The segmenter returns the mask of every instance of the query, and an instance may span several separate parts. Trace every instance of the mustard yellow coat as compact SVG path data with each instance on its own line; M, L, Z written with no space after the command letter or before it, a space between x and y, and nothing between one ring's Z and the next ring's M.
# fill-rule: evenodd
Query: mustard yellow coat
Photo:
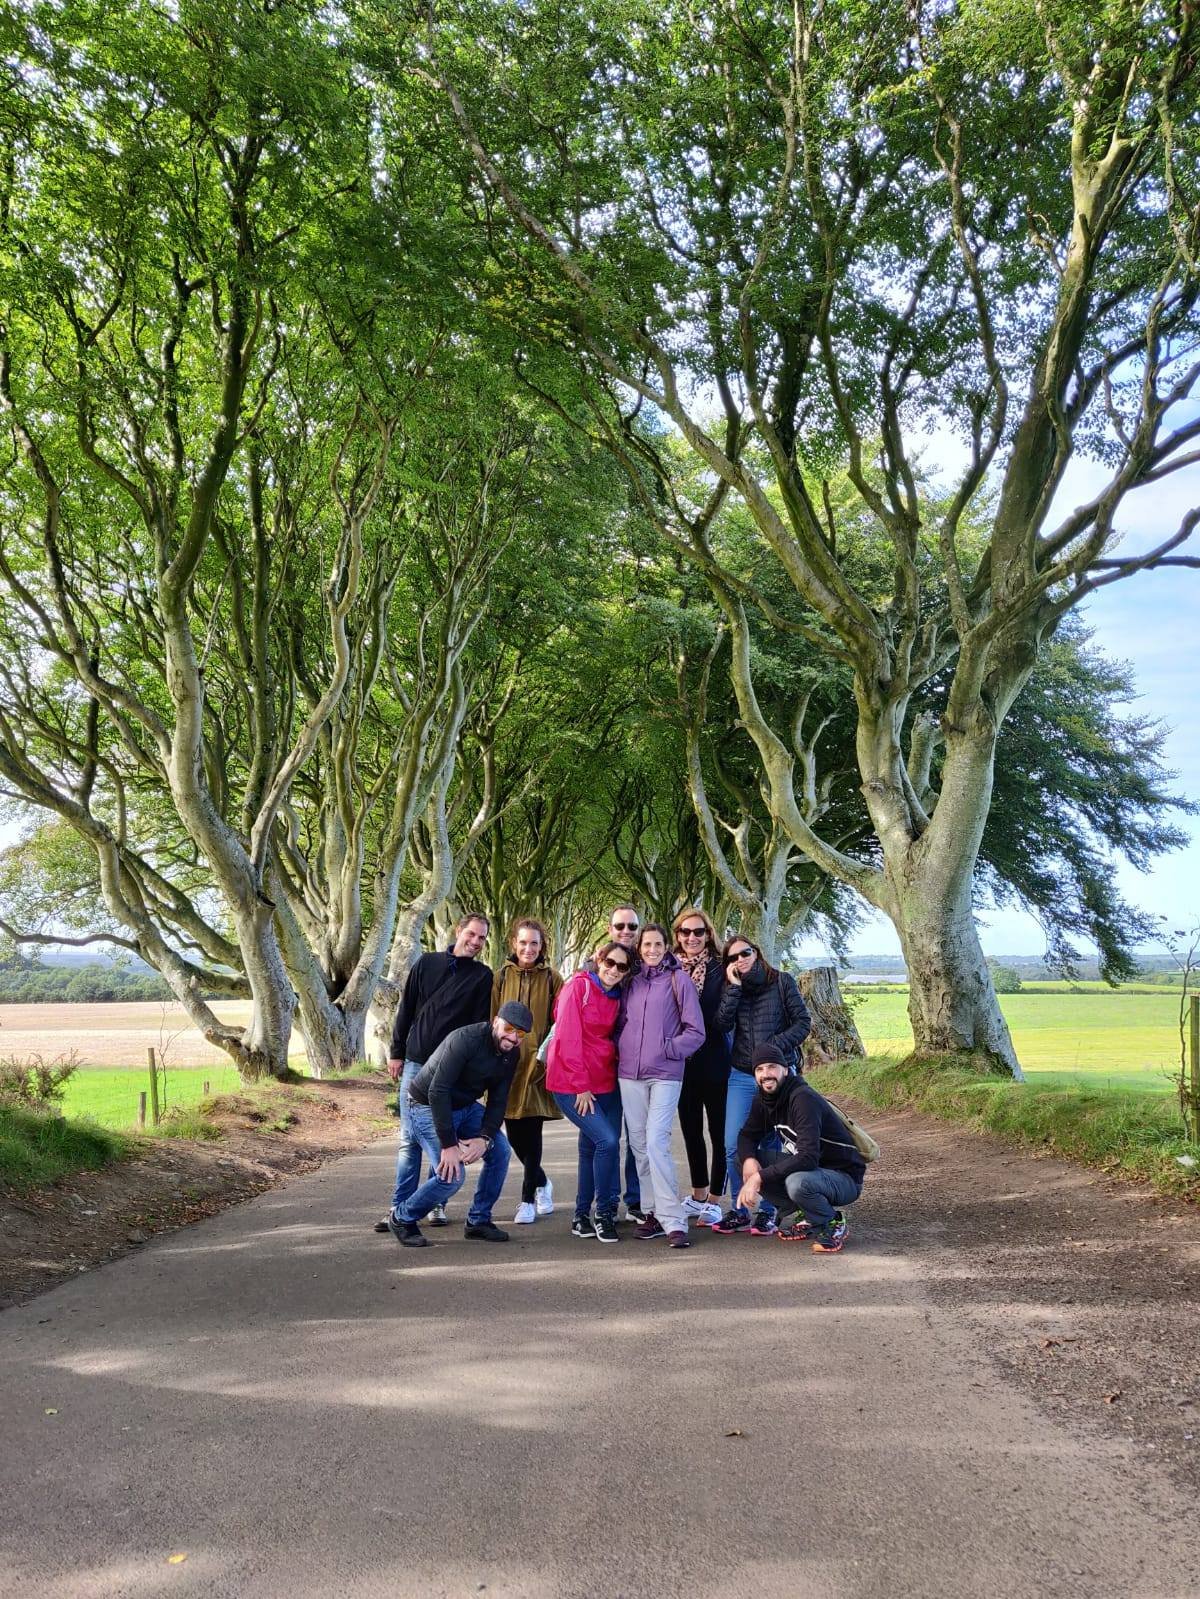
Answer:
M511 955L493 978L491 1011L494 1018L501 1005L511 1000L519 1000L528 1006L534 1018L534 1026L522 1045L506 1108L506 1118L539 1117L549 1120L560 1119L562 1114L552 1096L545 1087L545 1064L536 1060L536 1052L550 1030L553 1004L564 980L543 958L531 968L521 968Z

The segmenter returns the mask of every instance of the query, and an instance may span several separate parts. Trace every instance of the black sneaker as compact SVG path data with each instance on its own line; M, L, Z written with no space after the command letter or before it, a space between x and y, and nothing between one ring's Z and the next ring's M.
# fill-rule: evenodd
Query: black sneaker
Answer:
M625 1220L633 1223L637 1225L641 1225L646 1221L647 1213L638 1205L628 1205L627 1203L626 1208Z
M406 1222L389 1213L387 1220L387 1227L397 1242L406 1247L429 1247L430 1241L424 1236L416 1223Z
M464 1238L471 1240L486 1241L496 1243L510 1241L508 1232L500 1228L490 1221L472 1224L468 1222L464 1227Z
M597 1235L597 1230L590 1216L585 1215L574 1218L571 1230L573 1236L583 1239L594 1239Z
M381 1234L386 1234L390 1231L389 1218L386 1216L376 1222L373 1227L374 1232Z
M614 1244L620 1241L614 1216L608 1214L597 1214L594 1225L594 1235L599 1242L607 1244Z

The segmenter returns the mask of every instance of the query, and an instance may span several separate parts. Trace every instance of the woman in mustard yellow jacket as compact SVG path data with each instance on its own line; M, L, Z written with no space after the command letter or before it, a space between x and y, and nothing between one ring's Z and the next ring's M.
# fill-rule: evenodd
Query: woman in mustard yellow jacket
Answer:
M536 1056L551 1027L553 1004L563 981L549 961L545 928L536 918L523 917L515 924L510 937L510 954L494 976L492 992L492 1016L509 1000L519 1000L531 1010L535 1024L524 1041L508 1098L505 1120L506 1136L524 1171L521 1199L514 1217L515 1224L533 1223L538 1216L553 1213L553 1187L541 1164L544 1121L561 1118L561 1112L545 1086L545 1066Z

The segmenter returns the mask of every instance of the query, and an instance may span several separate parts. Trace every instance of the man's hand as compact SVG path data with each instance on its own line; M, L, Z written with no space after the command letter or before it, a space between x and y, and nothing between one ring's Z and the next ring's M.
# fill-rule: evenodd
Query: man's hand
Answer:
M487 1141L482 1138L469 1138L461 1141L458 1147L464 1165L471 1165L484 1156L489 1148Z
M463 1173L463 1150L458 1144L442 1149L437 1168L438 1176L444 1181L448 1182L461 1180Z
M751 1156L744 1161L742 1170L743 1182L736 1201L737 1205L746 1209L757 1209L762 1187L761 1164Z
M388 1074L392 1082L396 1083L402 1074L403 1066L403 1060L389 1059L387 1063L387 1068Z
M591 1115L595 1108L595 1094L588 1092L583 1092L576 1095L575 1104L576 1113L583 1116Z

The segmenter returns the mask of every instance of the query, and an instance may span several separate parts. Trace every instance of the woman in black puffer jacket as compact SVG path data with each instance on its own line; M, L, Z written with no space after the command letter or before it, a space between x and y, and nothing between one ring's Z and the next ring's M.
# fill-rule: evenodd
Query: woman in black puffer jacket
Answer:
M762 1044L772 1043L794 1061L810 1028L809 1014L793 977L772 967L752 941L739 935L729 939L724 956L725 984L716 1018L716 1026L732 1037L732 1064L726 1098L725 1141L731 1208L713 1230L725 1233L748 1230L756 1234L776 1232L775 1207L762 1205L753 1217L736 1203L740 1185L740 1166L736 1154L737 1140L757 1090L753 1072L754 1051Z

